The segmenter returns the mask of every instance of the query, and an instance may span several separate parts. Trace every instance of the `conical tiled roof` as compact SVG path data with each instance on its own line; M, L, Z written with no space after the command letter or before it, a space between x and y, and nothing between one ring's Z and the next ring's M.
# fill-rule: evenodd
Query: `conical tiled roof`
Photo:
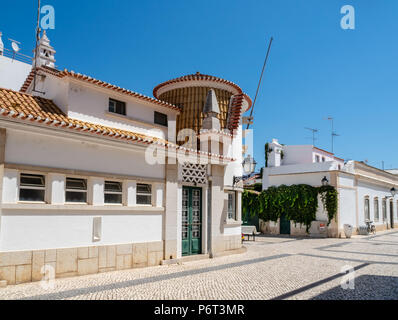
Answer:
M203 112L204 114L211 113L215 113L220 114L220 111L216 95L214 90L212 89L211 88L208 92L206 99L205 106L204 104Z

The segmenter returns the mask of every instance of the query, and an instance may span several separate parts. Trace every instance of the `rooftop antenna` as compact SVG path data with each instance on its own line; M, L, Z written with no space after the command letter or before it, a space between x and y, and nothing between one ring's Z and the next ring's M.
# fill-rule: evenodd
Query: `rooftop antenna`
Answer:
M334 138L338 136L341 136L335 132L334 129L334 118L329 116L329 117L325 119L331 121L331 153L334 153Z
M317 129L305 127L305 129L312 131L312 134L313 146L315 146L315 141L318 139L316 138L315 137L315 133L319 132L319 130Z
M37 69L38 49L39 42L40 38L41 31L40 26L40 0L38 0L37 18L36 35L35 54L34 53L33 70L34 74L33 81L33 91L36 92L43 94L45 94L46 93L36 90L36 85Z
M263 66L258 85L256 92L255 97L250 113L250 115L247 120L247 126L246 130L250 128L249 127L253 118L252 116L254 108L258 94L262 79L263 75L266 65L271 47L273 39L271 36L267 51Z
M17 41L9 38L7 39L11 41L11 45L13 52L13 56L12 60L14 60L16 54L20 51L20 47L19 46L20 42Z

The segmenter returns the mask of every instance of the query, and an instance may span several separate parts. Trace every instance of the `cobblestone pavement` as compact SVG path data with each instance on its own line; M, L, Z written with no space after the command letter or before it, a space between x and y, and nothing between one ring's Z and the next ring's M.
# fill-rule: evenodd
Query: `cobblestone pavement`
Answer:
M11 286L0 289L0 299L358 299L398 299L398 231L391 231L372 236L356 236L350 239L321 239L278 237L258 237L255 242L244 242L247 249L245 253L210 259L188 262L179 265L159 266L140 269L134 269L70 278L56 279L54 288L45 290L38 282ZM341 287L342 280L347 279L346 284L350 287L347 274L342 271L344 267L355 269L354 289L345 289Z

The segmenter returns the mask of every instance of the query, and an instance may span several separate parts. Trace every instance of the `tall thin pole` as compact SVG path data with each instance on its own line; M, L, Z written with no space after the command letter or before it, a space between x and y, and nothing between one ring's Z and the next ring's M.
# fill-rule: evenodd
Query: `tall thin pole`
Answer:
M36 36L35 54L34 63L34 77L33 81L34 83L33 87L33 91L36 91L36 85L37 67L38 49L38 45L40 37L40 33L41 33L39 22L40 24L40 0L38 0L37 17Z
M315 142L316 138L315 137L315 133L319 131L318 129L310 128L306 127L305 129L310 130L312 133L313 146L315 146Z
M337 134L334 130L334 118L332 117L328 117L327 120L331 121L331 152L334 153L334 137L339 136L339 134Z
M257 98L263 75L265 69L269 54L273 39L271 36L267 51L263 66L262 70L258 84L258 86L256 92L255 97L251 110L250 115L250 119L252 116L254 108ZM246 129L248 129L250 125L250 120L249 122Z

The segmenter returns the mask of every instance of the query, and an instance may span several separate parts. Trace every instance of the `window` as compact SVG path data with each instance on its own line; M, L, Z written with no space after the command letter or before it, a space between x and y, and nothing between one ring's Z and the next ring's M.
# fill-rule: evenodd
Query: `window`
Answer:
M122 183L120 182L109 181L105 181L104 196L104 202L107 204L122 204Z
M341 170L341 165L338 165L338 170Z
M386 199L383 199L382 204L383 222L384 221L385 221L387 217L387 203Z
M142 205L151 205L152 203L152 190L151 185L147 184L137 184L136 203Z
M365 198L364 209L365 216L365 220L370 220L370 213L369 202L369 198Z
M110 98L109 101L109 112L115 113L123 115L126 115L126 106L125 102L120 101L113 99Z
M27 174L21 173L20 176L19 200L20 201L33 201L44 202L45 198L45 177L42 175Z
M322 157L322 162L325 162L325 157Z
M236 214L235 197L235 192L229 192L228 195L228 219L236 220Z
M156 112L155 110L154 115L154 123L157 124L168 127L167 115L162 113Z
M315 161L318 162L320 162L320 156L318 155L315 156Z
M66 178L66 191L65 200L66 202L79 203L86 203L87 201L87 180L85 179L70 178Z
M374 218L375 222L379 221L379 202L378 198L375 198L374 201Z

